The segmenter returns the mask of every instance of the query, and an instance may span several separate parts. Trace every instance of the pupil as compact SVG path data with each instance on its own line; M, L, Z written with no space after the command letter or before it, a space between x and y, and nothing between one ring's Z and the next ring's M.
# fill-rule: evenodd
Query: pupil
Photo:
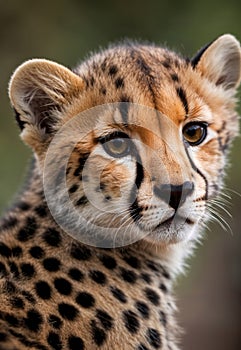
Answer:
M190 137L192 137L196 136L197 132L199 128L198 126L191 126L193 127L189 128L188 133Z
M121 139L116 139L112 141L112 143L115 149L116 148L117 149L122 148L123 144L123 140Z

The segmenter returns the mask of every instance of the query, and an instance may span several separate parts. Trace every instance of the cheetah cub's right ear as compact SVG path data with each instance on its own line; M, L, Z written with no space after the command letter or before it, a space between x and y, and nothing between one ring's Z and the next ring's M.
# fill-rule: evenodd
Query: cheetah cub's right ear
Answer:
M38 153L46 142L51 139L54 133L61 125L61 121L63 113L74 100L78 98L83 90L84 84L83 80L77 75L70 70L63 66L54 62L43 59L33 59L22 64L14 73L10 81L9 88L9 94L12 105L16 112L16 118L22 132L21 136L24 141L29 145Z
M236 88L239 86L241 79L241 53L240 44L235 37L229 34L226 34L221 36L210 44L205 47L199 51L195 57L191 61L193 67L198 71L205 77L216 85L223 87L227 91L234 93Z

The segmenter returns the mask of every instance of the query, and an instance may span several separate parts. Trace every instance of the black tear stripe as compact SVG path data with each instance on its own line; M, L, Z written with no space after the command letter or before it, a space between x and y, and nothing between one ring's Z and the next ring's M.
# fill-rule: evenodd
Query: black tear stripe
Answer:
M204 200L208 200L208 181L206 177L195 165L189 154L188 149L187 151L187 147L184 143L186 153L193 170L200 175L203 179L205 183L205 193Z
M180 87L176 88L176 90L177 94L181 101L184 107L186 115L188 115L189 110L186 94L184 90Z
M139 154L137 154L136 157L136 173L135 186L133 186L130 197L130 203L132 203L130 206L129 211L132 218L134 222L138 222L142 209L143 208L139 207L137 198L138 190L140 187L143 181L144 177L144 170L142 165L141 158Z

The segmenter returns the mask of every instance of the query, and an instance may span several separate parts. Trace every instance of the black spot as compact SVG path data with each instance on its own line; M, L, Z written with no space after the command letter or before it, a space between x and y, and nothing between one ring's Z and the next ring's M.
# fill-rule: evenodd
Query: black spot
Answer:
M39 217L42 218L46 217L48 212L47 211L47 207L44 205L39 205L41 206L37 206L34 210Z
M18 208L23 211L27 211L31 208L30 204L29 204L25 202L19 202L17 205Z
M50 314L52 315L49 315L48 322L52 327L56 329L60 329L62 325L62 321L58 316L54 315Z
M134 334L138 332L140 325L138 320L138 316L131 310L127 310L123 312L123 317L125 326L130 333Z
M101 94L106 95L107 91L106 88L102 87L100 90Z
M103 329L99 328L96 324L96 321L92 320L91 323L91 329L94 342L99 346L100 346L105 342L106 338L106 334Z
M76 268L71 268L73 269L70 269L68 274L70 278L71 278L76 281L82 281L84 277L84 275L80 270Z
M103 285L106 283L106 275L100 271L96 270L91 270L89 276L90 274L91 279L97 283Z
M36 259L40 259L44 257L45 253L43 249L41 247L37 246L34 246L30 248L29 252L32 257Z
M138 259L134 256L125 256L124 259L125 262L132 267L136 269L140 268L141 265L139 259Z
M176 73L172 73L171 75L171 79L175 82L179 82L179 78L177 74Z
M75 184L71 186L68 191L70 192L68 193L74 193L78 190L79 186L76 184Z
M16 308L17 309L23 309L24 307L24 302L22 298L18 297L13 297L15 298L11 298L10 300L12 307Z
M150 310L149 309L148 305L146 303L139 301L137 301L135 305L137 309L141 315L144 319L148 319L149 317Z
M101 64L101 68L104 73L106 69L106 59L104 59L104 60Z
M0 275L5 276L7 275L7 271L5 266L1 261L0 264Z
M56 258L46 258L45 260L44 258L43 264L44 268L49 271L51 272L55 272L59 270L61 264L59 260Z
M165 284L161 283L159 288L165 293L167 293L167 288Z
M159 306L160 299L159 295L153 290L149 288L146 288L145 290L145 294L148 300L153 304L157 306L158 304Z
M23 276L30 279L31 278L34 276L35 272L34 266L32 264L28 263L22 263L20 266L21 271Z
M95 300L93 296L89 293L85 292L79 292L76 298L76 302L81 306L85 308L90 308L95 305Z
M0 224L0 229L2 230L6 230L10 229L14 227L18 224L18 219L14 217L9 217L11 218L4 219Z
M9 264L10 270L14 277L15 278L19 278L19 273L20 275L18 267L15 262L9 262Z
M111 270L115 268L117 265L116 260L112 257L108 255L103 255L99 257L99 258L102 263L106 268Z
M118 70L118 69L116 65L111 65L109 69L108 75L109 74L111 76L115 76L117 74Z
M97 310L96 313L96 317L98 318L102 325L104 329L109 330L112 328L113 324L113 318L106 312L102 310Z
M26 220L25 226L21 229L19 231L17 237L19 241L24 242L25 242L31 239L34 235L37 229L37 225L36 220L34 217L28 217Z
M162 270L162 274L166 279L170 279L171 277L169 273L162 267L161 272Z
M1 242L0 243L0 255L1 255L8 258L9 257L11 256L11 250L8 246Z
M91 76L90 80L90 84L93 88L95 81L95 80L93 76Z
M12 294L16 292L16 288L14 284L12 282L6 281L5 284L5 288L7 292L7 293Z
M128 270L124 268L119 269L121 270L121 276L123 279L125 281L129 283L134 284L136 282L137 276L134 271Z
M155 349L159 349L160 348L162 344L161 339L159 332L155 329L151 328L149 328L147 332L147 340L151 346L155 348Z
M68 337L68 346L69 350L84 350L84 344L83 340L79 337L71 335L71 336Z
M63 278L56 278L54 281L54 285L58 292L63 295L70 295L72 291L72 287L71 283L67 280Z
M158 272L159 270L158 266L152 261L151 260L147 260L146 263L148 268L152 270L153 271Z
M21 257L23 252L21 247L19 246L15 246L17 247L13 247L12 250L12 256L17 258Z
M89 156L89 153L85 153L84 155L83 153L79 159L79 164L78 168L76 168L73 174L75 176L79 177L84 167L85 163Z
M115 80L115 83L116 89L123 88L124 86L124 82L123 78L119 77Z
M26 328L27 328L31 331L36 332L38 332L43 321L42 318L41 314L37 311L33 309L32 309L27 312L27 316L24 320L24 324Z
M74 243L71 248L71 252L70 253L72 257L76 259L81 261L84 260L89 260L91 256L91 250L86 247L82 245L79 245Z
M76 307L70 304L64 303L60 303L58 306L58 310L61 316L65 319L72 321L77 317L78 313L78 311Z
M143 280L149 284L152 283L152 280L150 275L146 273L141 273L141 276L140 276Z
M149 350L146 346L141 343L138 347L137 350Z
M16 317L11 314L6 313L5 315L4 313L4 318L5 320L10 326L15 327L19 326L20 320Z
M119 289L117 287L111 286L110 289L114 297L122 303L126 303L127 301L126 295Z
M51 288L47 282L44 281L40 281L36 283L35 288L37 295L41 298L45 300L47 300L51 298Z
M165 313L162 311L160 311L160 321L163 326L166 326L167 322L167 318Z
M184 107L186 115L188 115L189 110L186 94L184 90L180 87L176 88L176 90L177 94L181 101Z
M61 237L59 232L54 228L49 228L44 232L43 237L44 241L49 245L53 247L59 247L59 246L61 242Z
M171 67L171 62L169 58L166 59L166 60L162 62L162 64L165 68L170 69Z
M59 350L63 349L62 348L62 343L58 334L54 332L50 331L52 332L49 332L47 339L48 344L50 345L52 349Z
M86 196L83 196L77 200L76 204L77 206L81 206L84 205L88 203L88 200Z

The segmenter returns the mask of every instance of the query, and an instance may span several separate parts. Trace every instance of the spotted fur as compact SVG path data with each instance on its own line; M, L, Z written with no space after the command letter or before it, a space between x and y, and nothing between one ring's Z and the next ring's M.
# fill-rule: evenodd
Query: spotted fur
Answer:
M27 184L12 208L5 214L0 223L0 350L46 349L65 350L99 349L140 350L160 349L179 350L179 330L175 320L176 309L172 294L172 285L186 258L199 238L203 224L208 218L208 205L220 192L228 149L238 130L238 119L235 110L235 93L240 81L241 62L240 45L232 35L224 35L200 51L192 60L188 60L166 49L150 45L135 44L118 45L95 55L72 71L58 64L44 60L30 60L17 69L10 82L9 94L21 132L21 137L34 151L34 160ZM54 194L51 204L56 206L57 220L65 220L67 214L65 201L60 206L62 193L58 187L65 173L69 197L76 211L83 214L90 221L88 226L82 221L70 221L73 228L102 243L106 225L116 234L127 216L124 235L134 232L142 238L128 246L104 249L81 243L66 233L53 218L44 194L43 175L55 173ZM62 138L47 170L45 163L52 141L60 130L75 118L74 130L85 135L80 139ZM182 135L188 123L206 123L208 136L198 146L191 146ZM130 143L132 152L118 158L107 153L105 145L117 136ZM99 113L97 118L82 119L90 108L115 102L115 108ZM171 225L174 211L177 216L186 215L181 227ZM66 169L59 165L71 146ZM159 215L163 208L168 208L169 217L162 219ZM94 206L86 194L86 190L97 200ZM100 215L99 208L116 209ZM99 230L93 231L92 223L99 224Z

